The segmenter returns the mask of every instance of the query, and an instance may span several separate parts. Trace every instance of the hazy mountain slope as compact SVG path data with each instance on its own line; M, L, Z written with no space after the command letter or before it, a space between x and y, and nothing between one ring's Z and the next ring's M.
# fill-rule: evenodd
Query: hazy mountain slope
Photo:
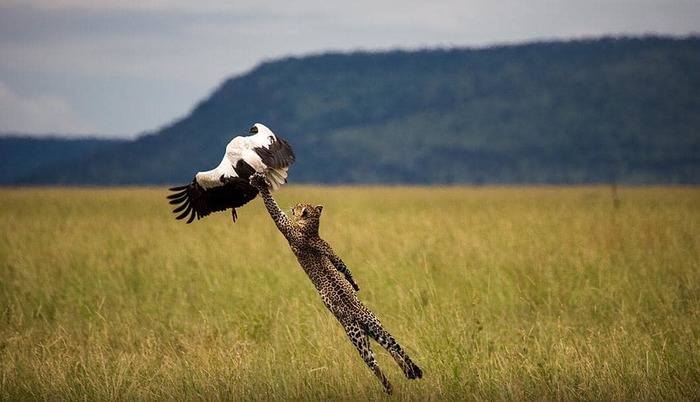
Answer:
M329 54L280 60L262 64L251 72L227 80L207 99L198 104L190 115L149 136L104 150L53 172L34 177L32 181L114 184L139 183L173 183L190 181L196 171L211 168L220 162L226 142L256 122L263 122L294 145L298 157L289 177L294 182L353 183L573 183L618 181L624 183L700 183L700 39L639 38L532 44L475 50L461 49L408 52Z
M68 139L53 137L34 138L17 135L0 136L0 184L7 184L22 183L27 176L40 177L64 163L73 161L102 149L108 148L117 144L125 143L126 141L107 139Z

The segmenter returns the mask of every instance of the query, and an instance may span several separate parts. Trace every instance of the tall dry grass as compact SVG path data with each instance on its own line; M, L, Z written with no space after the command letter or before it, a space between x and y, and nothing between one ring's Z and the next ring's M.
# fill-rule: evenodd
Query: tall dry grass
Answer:
M700 383L700 190L693 188L620 188L617 208L609 188L487 188L335 187L289 186L275 194L282 207L301 201L325 205L320 232L350 267L361 288L359 295L426 373L421 381L407 381L390 357L374 343L379 363L394 385L396 394L388 398L321 301L258 200L239 210L239 221L233 225L228 214L218 214L188 226L174 220L161 189L0 189L0 400L641 400L697 400Z

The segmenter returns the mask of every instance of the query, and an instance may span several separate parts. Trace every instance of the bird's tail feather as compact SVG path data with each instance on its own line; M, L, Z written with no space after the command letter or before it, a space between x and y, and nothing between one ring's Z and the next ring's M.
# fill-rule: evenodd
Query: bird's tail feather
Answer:
M271 168L266 171L265 174L267 180L270 184L273 191L278 189L287 182L287 168Z

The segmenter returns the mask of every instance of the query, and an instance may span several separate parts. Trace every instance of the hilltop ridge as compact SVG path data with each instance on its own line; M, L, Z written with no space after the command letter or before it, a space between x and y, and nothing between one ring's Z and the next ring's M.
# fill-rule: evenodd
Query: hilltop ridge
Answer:
M207 98L198 103L188 115L142 138L102 148L48 171L29 173L21 178L21 183L99 184L103 185L179 183L189 181L196 171L210 169L221 160L226 143L256 122L262 122L292 143L298 159L289 172L291 183L479 184L484 183L684 183L700 183L700 39L643 37L536 43L478 49L447 49L410 51L335 53L289 58L263 63L247 73L227 79Z

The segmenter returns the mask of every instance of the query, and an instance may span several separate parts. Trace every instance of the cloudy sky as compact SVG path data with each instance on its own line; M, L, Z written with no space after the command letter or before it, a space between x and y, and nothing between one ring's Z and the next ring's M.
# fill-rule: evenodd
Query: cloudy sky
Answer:
M339 2L264 0L0 0L0 132L45 133L75 136L133 137L146 131L151 131L187 114L196 103L206 97L226 78L244 73L264 61L326 51L413 49L428 47L473 47L538 40L645 34L686 35L700 33L700 0L477 0L433 1L403 0L362 0Z

